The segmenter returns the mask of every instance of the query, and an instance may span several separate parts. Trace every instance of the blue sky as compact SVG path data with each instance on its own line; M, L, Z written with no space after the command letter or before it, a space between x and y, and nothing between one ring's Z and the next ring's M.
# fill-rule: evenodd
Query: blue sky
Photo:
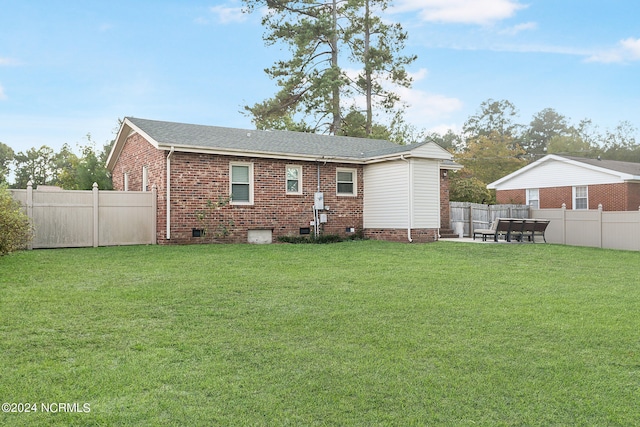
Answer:
M71 0L0 0L0 141L19 151L47 144L57 151L64 143L84 145L87 132L99 146L113 138L118 119L125 116L252 129L250 119L240 113L243 105L259 102L275 94L277 87L262 71L289 53L282 47L264 47L259 14L241 14L239 0L204 1L132 0L87 1ZM403 25L409 36L406 53L419 55L409 69L414 78L413 89L400 92L408 107L406 118L415 128L445 132L449 128L456 130L489 98L514 102L520 113L519 122L528 124L534 114L550 106L574 123L588 117L604 131L625 120L640 127L640 4L633 0L396 0L384 16Z

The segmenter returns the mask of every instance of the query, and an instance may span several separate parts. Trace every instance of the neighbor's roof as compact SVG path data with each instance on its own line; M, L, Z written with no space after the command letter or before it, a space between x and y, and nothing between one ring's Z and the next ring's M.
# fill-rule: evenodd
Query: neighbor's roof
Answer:
M506 176L487 185L488 189L509 189L520 186L525 176L531 176L535 179L535 175L530 175L533 170L540 169L537 175L543 174L542 181L548 182L546 186L558 186L562 182L566 185L580 184L575 180L585 179L585 176L576 174L579 168L592 174L597 173L600 180L605 175L615 178L618 182L633 181L640 181L640 163L586 158L550 154ZM557 169L561 166L547 168L549 164L564 165L563 169ZM582 185L589 184L583 181ZM543 173L541 168L546 168Z
M361 163L384 160L390 156L398 156L402 155L443 160L444 167L457 168L458 165L452 162L452 155L435 143L426 142L402 146L388 141L363 138L333 136L287 131L263 130L251 130L170 122L127 117L123 122L113 148L107 161L107 167L112 168L120 153L128 136L133 132L139 133L158 149L191 152L198 152L218 154L313 160L322 159L326 161L343 161Z

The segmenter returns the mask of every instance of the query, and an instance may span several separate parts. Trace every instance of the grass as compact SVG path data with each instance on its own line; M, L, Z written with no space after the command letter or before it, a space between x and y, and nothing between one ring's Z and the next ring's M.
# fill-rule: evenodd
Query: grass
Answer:
M640 253L539 244L472 244L445 242L422 245L362 241L325 245L218 245L166 247L150 246L28 251L0 257L0 401L37 403L37 413L0 413L0 425L25 426L78 425L194 426L201 425L263 426L560 425L640 425ZM42 413L41 403L89 403L89 413Z

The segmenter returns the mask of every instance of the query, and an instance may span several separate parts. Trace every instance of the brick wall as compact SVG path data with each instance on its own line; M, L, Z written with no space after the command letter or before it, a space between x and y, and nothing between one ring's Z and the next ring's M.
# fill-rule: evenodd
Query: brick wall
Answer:
M520 189L516 190L500 190L496 191L496 200L497 204L526 204L526 195L525 190Z
M318 167L320 171L320 191L324 193L324 204L330 208L326 213L328 221L320 226L324 233L346 235L348 229L362 230L363 220L363 166L346 164L305 162L174 152L171 158L171 240L166 240L166 194L164 176L166 172L166 152L159 151L137 134L129 138L113 171L115 190L124 189L124 172L129 173L129 190L139 190L142 182L142 166L148 166L149 186L156 184L158 191L158 243L201 243L213 241L228 242L246 242L248 229L272 229L274 242L281 235L300 235L300 228L310 228L312 233L314 194L318 189ZM230 193L230 162L253 163L254 203L249 206L228 204L218 209L207 209L207 201L215 202L221 198L227 198ZM336 168L356 169L357 181L357 196L337 196L336 191ZM302 182L303 190L301 195L286 195L286 165L301 165L303 171ZM207 237L192 237L193 229L208 228ZM199 213L207 213L204 225L198 218ZM220 235L223 226L229 229L229 234L225 236Z
M598 209L598 205L602 204L604 211L620 211L637 210L640 205L640 184L634 183L618 183L612 184L592 185L588 186L588 209ZM539 189L540 208L561 208L564 203L567 209L573 209L572 190L572 186L566 186L562 187L544 188ZM496 192L497 203L526 203L526 199L525 190L501 190Z
M233 242L246 243L248 230L255 229L272 229L274 242L281 235L300 235L300 229L309 228L312 234L314 194L318 189L318 169L320 173L320 191L324 193L324 204L328 207L326 223L320 226L323 232L329 234L350 235L349 229L363 231L363 167L359 165L252 158L193 153L174 152L171 157L171 240L166 239L166 159L169 152L158 150L138 134L132 134L127 141L113 171L114 189L122 191L124 187L124 174L128 174L128 190L140 191L142 187L143 166L148 170L148 186L156 185L158 197L157 230L157 240L159 244L178 243ZM253 163L254 203L249 206L228 204L217 209L207 209L207 202L227 198L230 193L230 162ZM357 195L349 197L336 195L336 168L356 169L357 178ZM303 191L301 195L286 194L286 165L302 166L303 173L302 180ZM365 234L368 238L407 242L407 229L389 229L385 230L366 230ZM441 171L440 201L441 221L448 229L449 217L449 179ZM413 240L417 242L429 242L437 240L437 229L416 229L411 231ZM193 229L209 229L205 237L193 237ZM225 237L220 233L225 227L229 231ZM206 217L203 223L198 217L204 213Z
M448 178L449 173L445 170L440 170L440 213L441 223L440 227L448 229L450 228L450 195L449 176Z
M365 237L374 240L380 240L400 242L408 242L408 233L407 229L371 229L367 228L364 232ZM417 243L435 242L438 238L438 230L434 229L412 229L411 234L412 242Z

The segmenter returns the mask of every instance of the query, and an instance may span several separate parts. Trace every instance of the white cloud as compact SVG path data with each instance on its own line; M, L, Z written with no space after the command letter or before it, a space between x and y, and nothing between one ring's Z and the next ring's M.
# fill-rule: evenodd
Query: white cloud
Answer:
M217 5L219 6L214 6L209 9L216 17L218 22L223 24L244 22L247 18L246 14L243 12L241 7L236 7L225 5Z
M20 61L17 60L12 58L0 57L0 66L13 66L20 65Z
M408 105L406 112L406 121L414 124L418 127L422 127L425 123L450 117L450 115L462 109L463 103L459 99L445 96L446 95L428 93L423 90L402 88L398 92L402 101Z
M463 103L459 99L448 97L444 95L429 93L415 88L393 87L384 82L384 86L388 89L399 95L401 103L406 106L405 118L407 122L412 124L419 128L423 127L426 123L450 117L450 115L462 109ZM427 78L428 72L427 68L422 68L414 72L409 73L415 83ZM365 100L364 96L357 96L346 101L364 110ZM360 71L355 69L344 69L345 74L354 80ZM381 117L382 121L391 117ZM346 108L352 105L345 105Z
M4 90L4 88L0 83L0 100L4 100L8 99L6 94Z
M587 59L588 62L612 63L619 63L640 60L640 39L629 38L620 41L617 46L607 50L603 50L591 55Z
M430 22L458 23L487 25L505 19L512 17L516 11L528 7L515 0L400 0L397 5L393 10L395 12L417 12L421 19Z
M529 31L537 29L537 23L535 22L526 22L528 23L524 23L520 24L504 29L500 31L500 34L503 34L512 36L516 35L521 32L525 31Z

